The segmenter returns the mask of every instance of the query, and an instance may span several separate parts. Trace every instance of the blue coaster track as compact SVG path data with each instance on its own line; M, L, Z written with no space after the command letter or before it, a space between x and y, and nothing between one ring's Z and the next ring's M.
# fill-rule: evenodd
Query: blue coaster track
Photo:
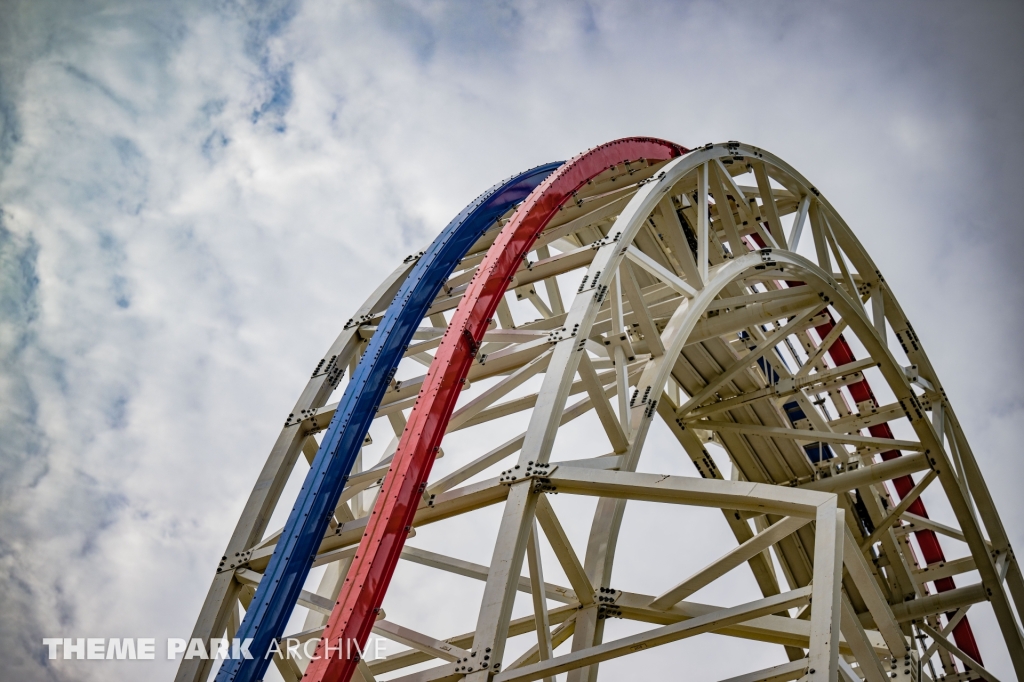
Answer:
M561 162L541 165L493 186L461 211L422 254L391 303L356 368L331 421L251 603L236 635L240 640L251 638L252 659L227 659L216 676L217 682L253 682L262 678L270 661L266 655L275 640L281 637L308 574L335 507L379 405L413 335L442 286L471 247L510 208L524 200Z

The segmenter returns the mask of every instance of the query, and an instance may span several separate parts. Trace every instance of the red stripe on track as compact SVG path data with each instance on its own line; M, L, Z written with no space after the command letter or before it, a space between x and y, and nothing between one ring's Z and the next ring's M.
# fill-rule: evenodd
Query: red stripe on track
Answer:
M922 530L914 532L926 566L946 561L936 533L930 530ZM980 664L984 664L969 621L965 616L953 629L953 634L956 645ZM828 352L836 367L855 361L854 354L845 339L840 335ZM869 400L877 407L879 405L866 379L848 386L852 397L857 404ZM915 483L910 475L891 480L900 499L904 498L913 488ZM888 423L873 426L868 429L873 438L895 438ZM956 588L954 579L950 577L933 581L936 591L940 593ZM909 512L928 519L925 506L920 497L907 508ZM880 454L883 460L887 461L903 456L899 450L891 450ZM828 334L834 325L830 322L815 328L821 338Z
M523 258L561 206L591 179L613 166L642 159L659 162L682 155L689 150L656 138L625 138L596 147L568 161L530 194L489 249L457 310L428 371L341 591L318 647L303 679L312 682L349 682L355 670L358 650L364 647L398 561L435 456L483 335Z
M936 535L931 529L914 532L927 566L945 561L944 553ZM979 663L983 664L977 642L966 616L953 629L954 640L957 646ZM846 340L840 335L827 352L836 367L853 362L856 358ZM875 407L880 406L866 378L848 386L851 396L857 404L870 400ZM915 482L910 474L891 481L901 501L913 489ZM895 439L887 422L867 428L872 437ZM950 577L933 581L937 592L945 592L956 588L954 579ZM919 498L909 506L907 511L922 517L929 518L923 500ZM834 320L825 308L830 321L814 328L822 340L834 328ZM891 450L880 454L884 462L903 456L899 450ZM761 249L766 244L758 234L750 235ZM787 286L799 286L804 282L787 282ZM765 223L766 229L771 232L770 227Z

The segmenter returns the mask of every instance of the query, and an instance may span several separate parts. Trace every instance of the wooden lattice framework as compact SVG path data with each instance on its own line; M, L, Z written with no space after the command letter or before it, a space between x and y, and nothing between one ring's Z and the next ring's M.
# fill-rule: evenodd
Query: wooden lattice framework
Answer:
M734 680L881 680L996 679L978 660L986 648L1006 648L1019 679L1024 671L1024 644L1020 624L1024 581L975 457L920 341L877 267L824 195L786 163L760 148L733 142L705 146L667 161L634 160L605 169L567 199L529 248L481 342L447 431L473 433L479 456L427 481L412 528L448 522L486 506L504 506L489 567L410 543L402 549L397 580L410 562L485 583L476 627L462 635L436 631L430 622L397 624L381 616L372 631L411 649L356 667L363 680L504 682L553 679L564 672L572 682L597 680L600 662L706 633L778 643L791 661ZM322 636L425 378L408 368L429 365L498 233L487 232L453 272L427 314L376 414L394 430L394 440L350 476L313 565L328 566L318 586L303 591L296 604L308 610L303 629L287 635L300 642ZM194 636L233 636L280 536L266 527L297 462L311 461L335 407L329 402L338 378L314 373L266 462L207 598ZM708 556L706 568L644 594L613 587L615 552L627 500L720 508L737 547L723 556ZM353 368L413 261L409 259L376 290L327 352L339 368ZM653 421L663 420L701 478L644 473L644 447ZM763 598L738 605L710 606L687 598L744 563L753 574ZM599 497L587 544L573 547L559 519L554 494ZM589 413L607 446L559 461L550 460L560 427ZM976 642L965 613L991 607L1003 640ZM650 623L650 630L605 642L604 624L611 616ZM274 657L278 672L290 682L302 679L309 659L297 654ZM927 519L919 496L926 489L952 512L956 526ZM568 585L546 583L541 558L542 542L550 546ZM192 658L181 663L178 682L204 680L213 663ZM505 655L507 640L531 636L535 643L514 659ZM532 595L532 614L512 619L516 592ZM510 440L503 422L529 425ZM728 481L711 453L730 463ZM943 546L963 557L945 561ZM514 208L499 223L515 222Z

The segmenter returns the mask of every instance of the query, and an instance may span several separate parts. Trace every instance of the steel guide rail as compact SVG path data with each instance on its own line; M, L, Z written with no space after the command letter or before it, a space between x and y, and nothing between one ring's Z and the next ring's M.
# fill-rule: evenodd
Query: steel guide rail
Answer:
M476 356L488 325L524 257L559 208L590 180L611 167L637 161L659 162L676 157L687 150L670 142L649 138L627 138L596 147L566 162L528 197L496 239L459 305L431 365L387 475L370 520L322 638L304 677L312 682L349 680L356 668L357 658L324 652L324 641L352 641L364 646L400 556L405 539L433 461L469 369Z
M282 634L300 593L334 509L377 410L405 350L440 289L464 255L504 212L528 196L560 163L546 163L495 185L460 212L420 257L391 303L355 370L325 434L251 604L236 634L239 639L252 638L253 659L226 660L216 676L217 682L250 682L261 679L270 661L264 654Z
M933 531L925 529L915 531L915 536L921 549L922 555L927 565L945 562L945 556L937 537ZM978 645L968 620L965 616L953 629L953 635L958 646L980 663L983 662ZM849 345L841 335L827 352L837 367L854 361L855 357ZM877 408L879 404L872 391L866 378L859 382L851 383L847 387L856 403L871 401ZM892 483L900 499L906 497L914 487L915 483L911 474L894 479ZM891 439L895 437L888 423L868 426L868 430L872 437ZM952 577L938 579L934 581L936 591L940 593L956 589L956 584ZM923 501L919 498L911 503L907 511L925 518L929 517ZM881 457L885 462L902 456L899 450L889 450L881 453ZM817 327L817 331L823 339L833 328L835 324L831 322Z
M923 529L914 532L927 566L945 562L945 556L936 534L932 530ZM969 621L965 616L954 626L953 635L958 646L977 661L983 663L979 648ZM856 358L848 342L841 333L826 352L836 367L855 362ZM846 385L856 405L869 402L876 407L880 406L866 378ZM911 474L893 479L892 484L900 499L906 497L914 487L915 483ZM888 422L867 427L869 432L875 438L895 439ZM814 327L820 338L825 339L835 328L835 323L826 306L824 311L829 321ZM956 589L956 582L951 576L934 580L936 591L940 593ZM928 519L926 507L921 499L917 498L910 505L907 511ZM903 456L898 449L881 452L882 461L887 461ZM761 249L767 245L760 235L754 234L750 238ZM803 282L791 281L785 283L790 287L802 286ZM763 226L772 234L772 228L767 222Z
M329 565L319 589L285 601L313 609L295 638L318 642L317 653L274 658L284 680L358 681L434 658L448 663L399 678L402 682L533 680L568 671L569 682L593 682L603 661L697 633L703 624L670 625L694 617L724 635L761 639L786 647L785 679L828 682L862 678L874 682L980 678L998 682L983 666L965 611L976 602L990 602L1017 673L1024 673L1024 638L1019 631L1024 580L981 474L940 383L898 303L851 230L823 196L789 165L760 148L734 142L687 151L659 140L636 138L594 148L556 171L497 229L482 237L426 313L432 321L414 331L419 343L403 351L430 368L378 411L398 434L378 466L345 484L342 503L383 475L372 511L356 500L335 510L340 525L319 538L314 565ZM739 546L657 596L608 588L626 499L705 505L718 491L749 489L764 490L759 503L717 501ZM379 609L400 559L486 582L475 632L446 639L428 625L390 622ZM489 567L404 544L413 529L494 504L504 511ZM654 414L659 415L699 472L700 479L634 473ZM246 586L231 602L254 611L253 589L274 581L267 563L288 537L274 534L237 555L226 576ZM687 602L693 591L747 562L765 599L733 609ZM561 426L585 413L598 418L613 455L549 462ZM548 497L556 493L599 496L585 558L569 544ZM426 486L444 432L493 422L497 429L474 431L485 453ZM620 154L619 164L594 162L589 179L578 171L587 158L624 143L663 145L662 154ZM920 494L937 480L960 528L929 521ZM603 619L624 617L666 626L624 640L605 641ZM371 631L416 649L369 663L357 659ZM566 587L545 582L537 543L540 529L569 581ZM802 620L776 615L766 629L738 623L761 609L774 614L779 600L807 607ZM798 491L822 491L814 525L787 518ZM507 637L535 630L539 642L515 661L504 658ZM524 410L532 411L528 430L504 443L492 436ZM587 273L574 297L563 302L555 276L582 269ZM541 318L518 325L503 297L511 290ZM735 471L727 482L702 444L713 440L724 448ZM378 313L358 316L356 336L370 341L386 328ZM533 593L533 618L510 620L515 591ZM967 545L971 556L946 563L937 533ZM896 402L880 406L864 370L878 371ZM467 482L513 454L518 464L489 480ZM817 261L796 254L804 226L814 241ZM502 402L518 385L543 375L540 390ZM906 415L916 437L895 439L891 421ZM304 409L304 425L331 421L345 406L340 402L312 420ZM540 593L576 611L556 621ZM952 577L975 569L981 581L957 588ZM451 325L440 326L432 313L455 310ZM317 450L307 428L301 434L308 459ZM768 668L743 677L751 682L780 674ZM867 359L855 360L854 339L867 349ZM452 411L463 390L472 398L457 412ZM374 308L382 312L400 278ZM905 356L887 339L887 321ZM572 637L572 654L553 651ZM474 384L489 376L500 380L482 389ZM796 215L785 233L779 216Z

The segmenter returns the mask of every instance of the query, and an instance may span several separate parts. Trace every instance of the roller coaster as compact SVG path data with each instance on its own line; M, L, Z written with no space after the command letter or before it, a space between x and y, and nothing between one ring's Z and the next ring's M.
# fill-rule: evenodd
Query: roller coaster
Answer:
M254 682L273 666L286 682L597 681L602 665L611 679L678 679L697 666L692 653L668 670L659 670L641 653L699 635L711 670L723 637L778 645L778 664L730 678L730 682L997 680L984 665L983 651L1004 649L1019 680L1024 677L1024 580L977 461L924 347L880 271L823 192L785 162L763 149L735 141L688 148L655 138L624 138L512 177L473 200L425 250L408 257L366 300L317 364L273 446L220 561L191 636L209 641L225 637L251 640L252 659L182 659L176 682ZM755 598L725 605L697 601L737 571L747 571ZM698 513L693 507L716 508L726 553L703 544L684 520ZM424 584L415 594L411 620L393 622L385 610L390 584ZM621 585L612 569L647 564L673 578ZM627 510L649 526L660 547L622 552L636 526ZM289 479L303 482L282 529L270 528L274 515ZM402 645L401 651L376 659L362 655L371 634ZM664 547L680 548L702 568L677 569L664 561ZM968 612L994 614L992 637L976 637ZM593 510L585 543L570 540L580 509ZM477 615L461 632L450 632L454 602ZM489 553L489 565L458 557L469 547ZM670 461L688 462L684 474L657 468ZM314 646L283 649L282 640Z

